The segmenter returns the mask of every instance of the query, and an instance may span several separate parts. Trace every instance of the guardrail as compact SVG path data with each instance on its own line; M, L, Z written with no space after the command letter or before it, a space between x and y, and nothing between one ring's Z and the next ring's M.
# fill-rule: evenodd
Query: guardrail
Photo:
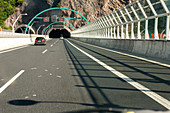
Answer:
M0 51L8 49L17 47L31 44L35 44L34 43L35 38L41 36L46 37L47 40L49 40L49 37L47 36L42 35L38 35L30 34L32 35L28 34L23 34L8 32L0 32Z
M95 38L126 39L134 39L161 40L170 40L170 0L137 0L134 2L130 3L130 4L112 12L112 13L102 17L98 19L92 23L86 25L76 30L71 32L71 36L74 37Z
M19 33L5 32L0 32L0 38L27 38L40 36L44 36L45 35L41 35L29 34L23 34Z

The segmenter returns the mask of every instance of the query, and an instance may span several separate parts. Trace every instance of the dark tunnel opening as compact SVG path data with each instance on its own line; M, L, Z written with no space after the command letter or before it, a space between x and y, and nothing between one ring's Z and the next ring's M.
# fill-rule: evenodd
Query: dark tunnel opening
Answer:
M49 34L49 38L58 38L62 37L66 38L70 38L70 34L71 36L70 32L65 29L53 29Z
M15 33L23 33L23 30L19 28L20 29L15 30Z
M17 29L16 28L15 33L25 33L25 31L26 27L22 27ZM34 34L34 33L31 29L29 33L30 34ZM30 29L28 29L27 34L29 30Z

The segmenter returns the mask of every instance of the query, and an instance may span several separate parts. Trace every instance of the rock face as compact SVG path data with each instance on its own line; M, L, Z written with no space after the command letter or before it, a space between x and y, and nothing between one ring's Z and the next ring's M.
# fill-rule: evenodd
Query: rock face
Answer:
M124 5L128 4L128 1L130 0L24 0L24 2L21 7L16 8L16 12L12 15L5 21L7 27L8 26L12 26L13 23L19 14L28 12L28 16L22 16L21 18L16 25L16 26L19 24L28 24L28 23L35 15L41 11L51 7L56 7L60 2L60 7L63 7L72 9L78 12L84 16L90 22L91 22L102 16L112 12L112 11L121 7ZM62 15L65 17L80 17L80 16L70 11L64 10L62 10ZM67 21L75 26L81 26L82 20L65 20Z
M70 8L78 12L87 18L88 21L91 22L104 15L111 13L112 11L121 7L124 5L128 4L128 1L130 0L61 0L61 6L63 7ZM76 15L71 12L69 12L64 10L62 11L64 16L73 17L71 16L77 17L81 17L78 15ZM79 26L77 27L81 26L82 20L72 21L74 20L70 20L68 21L74 25L75 26Z
M21 13L21 11L19 7L15 9L15 13L9 17L7 17L9 18L5 20L5 25L8 27L12 26L12 25L17 18ZM17 21L20 23L23 21L21 20ZM16 23L16 27L18 24L19 23Z

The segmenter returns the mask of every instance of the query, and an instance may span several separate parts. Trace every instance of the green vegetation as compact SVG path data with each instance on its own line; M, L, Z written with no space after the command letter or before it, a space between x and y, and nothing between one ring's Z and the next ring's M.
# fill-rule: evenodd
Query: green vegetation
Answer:
M3 28L9 29L6 27L5 28L4 22L10 15L14 13L14 10L17 6L22 4L23 2L23 0L0 0L0 26Z
M58 3L57 7L60 7L61 5L61 3Z

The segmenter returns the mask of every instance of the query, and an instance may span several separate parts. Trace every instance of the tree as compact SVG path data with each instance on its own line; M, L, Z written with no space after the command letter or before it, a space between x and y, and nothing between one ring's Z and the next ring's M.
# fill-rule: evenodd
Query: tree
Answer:
M58 3L57 7L60 7L61 5L61 3Z
M24 0L0 0L0 27L1 25L4 29L5 25L4 27L4 22L10 15L14 13L14 9L19 5L24 2L22 1Z
M17 0L16 5L17 6L22 4L23 2L23 0Z
M22 4L23 2L23 0L17 0L18 5L19 4Z

